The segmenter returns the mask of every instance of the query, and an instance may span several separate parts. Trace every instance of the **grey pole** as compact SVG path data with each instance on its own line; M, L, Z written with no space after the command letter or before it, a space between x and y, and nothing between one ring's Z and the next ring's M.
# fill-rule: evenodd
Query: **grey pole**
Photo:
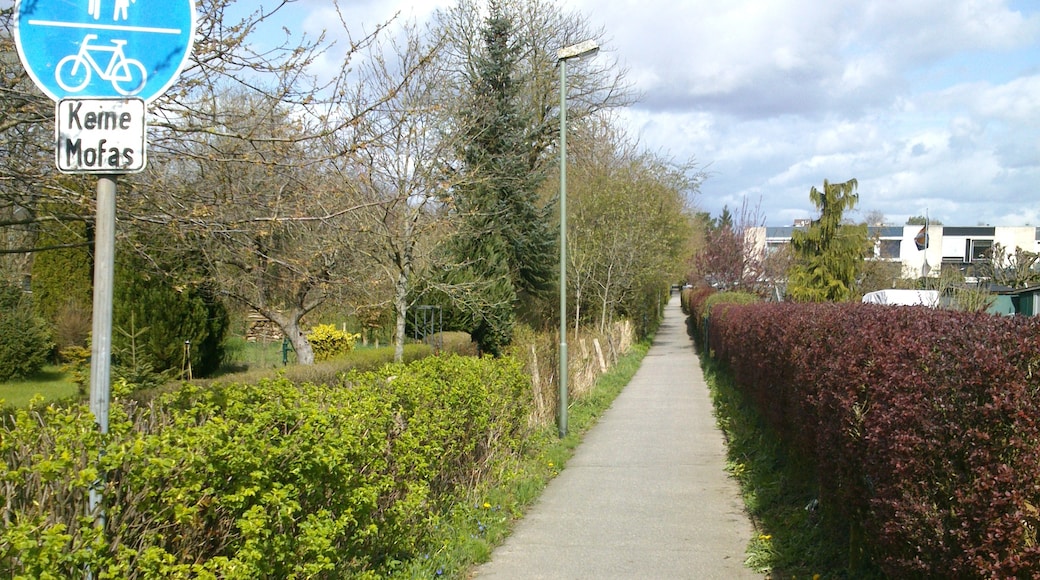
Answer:
M559 371L559 400L558 423L559 437L565 437L567 433L568 411L568 379L567 320L566 297L567 293L566 234L567 229L566 196L566 152L567 148L566 139L566 98L567 94L566 73L566 59L561 59L559 63L560 73L560 198L560 298L559 310L560 314Z
M568 360L566 336L567 332L567 320L566 297L567 283L566 244L567 222L566 199L567 195L566 174L566 153L567 149L566 138L567 130L566 111L567 93L566 64L567 60L592 55L599 51L599 45L593 41L585 41L558 50L557 57L560 70L560 238L560 302L559 391L558 431L561 438L566 436L568 429Z
M101 433L107 434L109 425L112 315L114 276L116 188L117 175L100 175L97 187L94 270L92 344L90 379L90 407ZM99 509L103 497L97 485L90 493L90 509L100 526L104 526L104 513Z

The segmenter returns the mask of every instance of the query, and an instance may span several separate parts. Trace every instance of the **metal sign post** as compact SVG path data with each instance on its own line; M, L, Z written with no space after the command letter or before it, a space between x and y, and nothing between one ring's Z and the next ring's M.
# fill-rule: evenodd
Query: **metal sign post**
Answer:
M57 167L62 173L98 174L97 194L91 367L90 376L90 407L101 433L108 433L109 424L116 211L116 183L119 175L143 170L146 163L146 104L165 92L175 82L191 54L196 22L194 0L165 0L161 2L126 0L16 0L14 10L14 39L21 62L37 86L57 104L55 134ZM90 512L102 527L105 521L100 484L90 492Z
M95 238L95 254L91 367L90 378L90 406L102 433L108 433L112 320L114 279L116 190L117 175L103 175L98 178Z

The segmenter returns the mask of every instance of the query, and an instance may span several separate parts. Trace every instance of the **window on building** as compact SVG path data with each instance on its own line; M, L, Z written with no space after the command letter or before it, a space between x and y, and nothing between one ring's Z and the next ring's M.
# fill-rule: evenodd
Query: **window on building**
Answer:
M887 240L881 239L879 245L879 257L883 259L900 259L900 250L901 240Z
M992 249L994 243L992 239L987 240L973 239L968 239L966 242L966 251L965 262L975 262L988 258L989 253Z

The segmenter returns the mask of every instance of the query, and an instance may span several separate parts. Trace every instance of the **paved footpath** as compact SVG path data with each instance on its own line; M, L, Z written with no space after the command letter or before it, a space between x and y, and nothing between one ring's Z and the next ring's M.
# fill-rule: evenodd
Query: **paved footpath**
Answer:
M746 547L754 532L739 497L738 485L724 472L725 452L723 436L716 427L710 397L676 297L672 298L651 349L634 378L586 437L560 475L553 480L507 541L492 554L491 561L475 570L476 579L719 579L762 578L743 566Z

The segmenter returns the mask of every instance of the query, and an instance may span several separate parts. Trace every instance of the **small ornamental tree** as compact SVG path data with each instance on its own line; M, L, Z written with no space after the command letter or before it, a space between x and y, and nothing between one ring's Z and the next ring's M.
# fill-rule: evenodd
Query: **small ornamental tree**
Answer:
M752 207L745 197L737 221L726 206L719 217L706 222L703 247L695 255L693 276L721 291L740 290L761 293L767 293L769 281L767 273L766 256L757 246L754 239L747 234L752 228L764 226L764 221L758 205Z
M22 293L15 287L0 280L0 381L29 376L40 370L47 360L53 347L46 323L34 314L26 299L17 299Z
M825 180L822 191L813 187L810 192L810 198L820 211L820 216L804 231L796 230L792 236L791 244L795 254L795 261L789 273L788 292L794 300L804 302L837 302L850 300L855 295L855 282L867 250L867 229L865 224L854 225L842 223L845 212L853 209L858 201L857 181L853 179L843 183L832 184Z
M230 323L226 308L206 286L191 285L175 286L162 274L150 272L140 263L117 264L113 308L113 351L119 364L150 365L155 372L184 369L190 363L194 376L204 376L215 371L222 361L225 335Z

